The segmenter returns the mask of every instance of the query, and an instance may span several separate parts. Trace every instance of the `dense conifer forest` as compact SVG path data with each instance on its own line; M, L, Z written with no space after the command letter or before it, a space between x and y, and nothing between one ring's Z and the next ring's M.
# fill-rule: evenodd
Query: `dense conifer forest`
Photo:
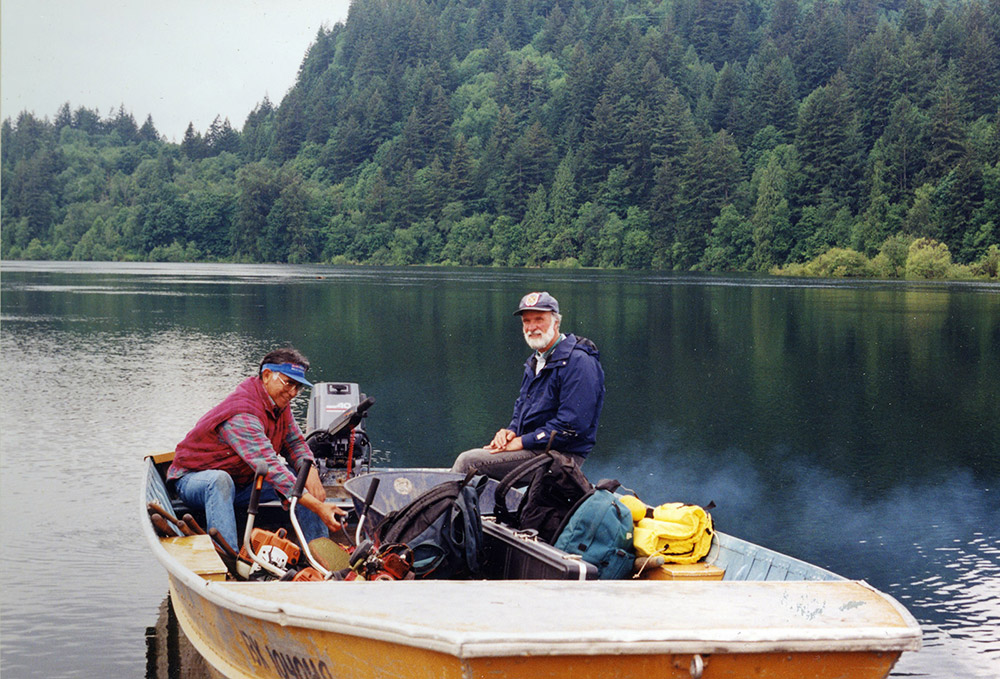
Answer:
M301 63L296 83L276 106L265 98L238 128L219 118L204 132L189 126L181 144L165 142L149 116L141 126L124 105L108 114L66 103L50 118L25 111L2 122L2 257L34 259L563 266L769 271L831 275L948 275L948 271L996 277L1000 238L1000 0L354 0L346 21L320 31Z

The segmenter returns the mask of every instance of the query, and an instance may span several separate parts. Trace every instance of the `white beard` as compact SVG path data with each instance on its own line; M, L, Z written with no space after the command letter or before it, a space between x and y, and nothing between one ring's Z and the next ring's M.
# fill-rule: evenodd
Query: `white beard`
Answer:
M530 348L536 351L542 351L552 342L556 335L556 324L553 322L546 331L536 334L532 334L528 332L524 332L524 337L526 342Z

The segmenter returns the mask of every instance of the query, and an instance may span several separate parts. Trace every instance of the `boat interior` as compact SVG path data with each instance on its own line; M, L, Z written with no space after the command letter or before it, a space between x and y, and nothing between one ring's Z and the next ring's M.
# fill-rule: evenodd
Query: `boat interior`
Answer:
M387 514L402 507L432 487L449 480L461 479L462 475L441 469L385 469L365 472L346 478L341 470L323 475L329 499L349 511L348 527L333 537L347 553L355 549L357 541L371 536L373 527ZM646 580L703 580L752 581L843 580L840 575L724 533L714 532L710 552L703 560L692 564L658 564L646 568L638 559L633 577ZM488 480L479 496L484 535L483 578L499 580L546 579L569 580L591 580L599 578L596 567L541 540L531 532L521 532L497 521L494 515L494 493L497 481ZM210 580L232 578L207 535L192 535L181 518L187 515L203 525L204 519L169 492L164 478L173 453L150 456L146 484L146 502L159 508L165 524L169 532L160 529L161 540L168 552ZM259 506L255 526L271 531L283 530L294 536L288 512L276 502ZM515 488L509 492L508 507L516 506L521 490ZM377 479L376 489L367 510L364 505L369 490ZM355 531L363 514L367 525L362 533ZM240 532L244 530L247 517L238 517Z
M365 429L365 420L375 400L360 391L359 384L347 382L320 382L312 388L306 419L306 441L312 451L328 498L350 514L345 529L331 536L336 545L323 545L317 559L328 562L318 566L309 548L302 550L307 561L317 566L325 580L336 570L356 566L361 545L375 543L373 528L388 514L403 507L438 484L463 477L442 468L372 469L372 447ZM597 567L542 540L530 531L519 531L495 519L496 480L486 479L479 489L479 510L484 528L482 574L486 579L509 580L536 579L591 580L599 578ZM787 581L794 580L844 580L840 576L818 567L724 533L714 532L709 552L699 563L661 563L637 560L632 576L639 579L666 580ZM184 506L168 489L164 478L174 453L149 456L146 503L158 533L171 541L171 549L185 553L178 545L199 543L198 559L213 563L212 554L218 543L185 527L185 516L204 526L204 516ZM293 540L296 534L288 510L277 503L264 503L254 509L253 527L285 533ZM235 550L219 550L231 575L235 575ZM523 489L511 488L505 502L510 509L518 506ZM248 517L237 514L238 529L243 536Z

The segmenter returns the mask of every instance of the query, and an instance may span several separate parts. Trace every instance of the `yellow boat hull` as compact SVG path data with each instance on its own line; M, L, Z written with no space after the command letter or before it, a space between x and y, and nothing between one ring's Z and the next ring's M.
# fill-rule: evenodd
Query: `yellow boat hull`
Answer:
M580 610L580 616L593 615L593 624L576 625L570 635L557 631L544 643L531 643L538 630L530 615L522 617L536 595L546 600L553 593L550 588L535 589L530 582L509 583L506 588L476 586L482 583L213 583L208 589L228 589L236 597L227 607L205 596L204 587L191 587L181 579L170 578L174 610L190 641L212 666L228 677L274 677L282 679L368 679L397 678L418 679L533 677L577 679L583 677L660 678L851 678L866 679L887 676L903 649L913 647L912 638L906 639L907 620L892 606L877 613L891 632L866 631L879 639L859 639L855 633L832 634L823 639L808 633L791 640L786 629L767 629L768 620L747 623L765 626L763 634L730 630L711 632L701 622L688 631L677 625L637 635L635 624L611 625L592 609ZM773 590L754 593L743 583L660 583L659 587L681 588L680 598L668 597L665 601L704 597L704 586L731 589L723 598L733 598L736 615L749 601L771 606L784 598ZM877 593L857 583L792 583L840 590L818 605L845 610L879 603ZM473 606L468 619L447 624L441 616L468 597L492 596L500 609L514 607L513 614L477 624L472 619L491 612L489 606ZM416 625L415 601L425 596L427 626ZM588 584L563 584L568 605L580 598L576 589ZM397 604L402 615L385 625L364 623L365 617L378 620L390 617ZM791 607L801 607L807 595L793 592L786 600ZM309 623L307 613L314 606L316 611L338 610L334 616L319 614ZM850 650L864 645L880 645L886 650ZM256 598L261 608L255 612L243 604ZM700 616L699 610L680 609L675 614ZM521 631L507 628L519 619L523 621ZM401 596L401 588L424 591ZM620 583L647 589L648 583ZM804 611L805 620L817 611ZM612 596L628 598L621 590Z

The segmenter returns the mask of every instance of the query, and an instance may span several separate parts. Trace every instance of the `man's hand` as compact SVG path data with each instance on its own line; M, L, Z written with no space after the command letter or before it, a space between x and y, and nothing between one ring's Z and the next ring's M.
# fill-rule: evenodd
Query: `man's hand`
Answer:
M308 474L305 486L305 490L321 502L325 502L326 498L326 492L320 479L316 465L312 465Z
M340 529L342 525L339 517L347 516L347 512L332 504L324 503L322 505L323 511L318 514L328 528L332 531L336 531Z
M488 449L495 452L499 452L507 449L508 444L517 437L515 432L509 429L503 429L499 430L495 435L490 443L485 447Z
M491 442L486 448L493 453L515 451L523 449L521 438L513 431L509 429L501 429L496 434Z
M502 450L508 452L513 451L518 451L523 449L522 437L518 436L513 437Z
M319 500L307 491L302 496L300 501L302 505L317 515L331 531L338 531L341 527L340 517L345 517L348 513L333 504L323 502Z

